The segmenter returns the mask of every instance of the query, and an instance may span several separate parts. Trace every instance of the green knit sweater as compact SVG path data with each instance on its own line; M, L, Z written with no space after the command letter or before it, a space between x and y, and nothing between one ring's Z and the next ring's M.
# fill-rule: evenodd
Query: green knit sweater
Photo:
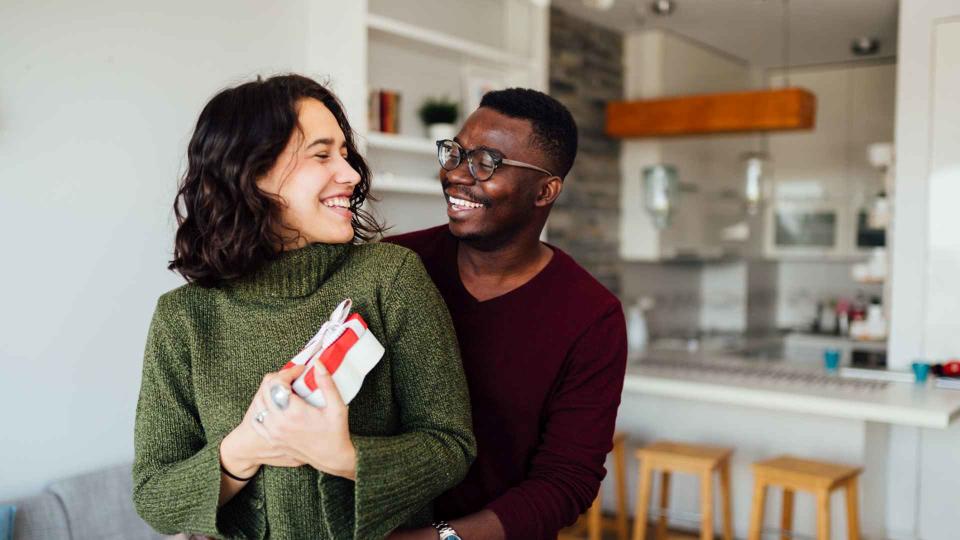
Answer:
M148 335L135 427L134 502L139 515L160 533L186 532L228 538L380 539L399 525L429 524L431 499L461 481L476 454L467 390L453 327L444 303L414 252L389 244L345 245L316 244L283 254L253 275L214 289L188 284L160 296ZM386 349L386 354L366 378L361 390L349 406L349 426L357 454L356 481L321 473L308 465L296 468L266 467L222 508L217 507L220 483L219 442L240 423L264 374L278 370L302 348L339 303L348 297Z

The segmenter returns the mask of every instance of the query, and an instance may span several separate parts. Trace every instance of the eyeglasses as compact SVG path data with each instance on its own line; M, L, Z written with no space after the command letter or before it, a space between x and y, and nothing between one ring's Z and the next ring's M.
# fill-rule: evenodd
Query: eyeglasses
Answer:
M498 151L485 148L479 148L467 151L458 143L450 139L437 141L438 161L444 170L451 171L460 166L465 156L470 174L476 181L484 181L489 179L500 165L509 165L538 171L549 176L554 176L551 172L530 164L504 158Z

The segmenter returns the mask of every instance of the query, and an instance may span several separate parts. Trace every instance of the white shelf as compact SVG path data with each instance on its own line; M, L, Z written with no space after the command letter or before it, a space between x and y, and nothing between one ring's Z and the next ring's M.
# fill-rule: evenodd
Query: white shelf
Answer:
M436 179L398 176L390 173L375 174L372 183L372 191L377 192L385 192L402 193L422 195L430 195L442 197L443 193L440 181Z
M366 137L369 147L373 148L397 151L434 156L437 152L436 144L431 140L421 137L406 136L376 132L370 132Z
M415 42L442 48L455 53L481 60L518 67L528 68L532 67L531 62L524 58L490 46L462 39L433 30L423 28L387 17L370 13L367 17L367 26L369 30Z

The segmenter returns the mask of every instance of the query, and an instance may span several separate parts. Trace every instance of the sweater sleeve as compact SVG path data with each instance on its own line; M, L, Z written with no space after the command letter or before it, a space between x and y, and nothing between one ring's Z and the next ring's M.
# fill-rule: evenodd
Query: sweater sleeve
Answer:
M162 296L153 317L146 344L140 393L137 407L134 439L135 455L133 468L134 504L139 515L154 529L164 534L194 533L223 538L249 538L256 525L248 522L258 514L245 511L241 492L218 512L220 484L219 453L220 437L208 440L201 425L195 404L191 378L190 357L183 342L175 339L168 325L170 310ZM218 525L218 514L229 514L229 518Z
M558 530L575 522L578 516L589 507L596 496L605 473L604 463L611 448L617 410L620 402L626 366L626 328L622 310L617 302L583 333L571 351L568 366L546 406L541 442L532 457L526 479L487 505L500 519L508 540L556 537Z
M321 480L321 497L325 505L325 515L355 519L352 527L341 528L348 523L331 523L331 530L353 530L355 539L381 538L423 510L437 496L462 480L476 455L476 442L473 434L468 392L452 322L444 302L415 253L406 252L397 275L385 294L382 307L385 323L385 345L390 355L394 397L401 412L401 434L394 436L352 436L357 454L356 482L323 474ZM353 512L339 511L333 506L344 500L353 500ZM338 496L337 489L342 495L347 483L352 484L351 497Z

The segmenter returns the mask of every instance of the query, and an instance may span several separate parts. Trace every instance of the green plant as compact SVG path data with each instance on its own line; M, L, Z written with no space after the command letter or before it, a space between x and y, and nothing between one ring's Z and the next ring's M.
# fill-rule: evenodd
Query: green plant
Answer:
M451 124L456 122L459 111L459 104L446 98L427 98L420 108L418 112L420 118L425 125L431 125L441 123L447 123Z

